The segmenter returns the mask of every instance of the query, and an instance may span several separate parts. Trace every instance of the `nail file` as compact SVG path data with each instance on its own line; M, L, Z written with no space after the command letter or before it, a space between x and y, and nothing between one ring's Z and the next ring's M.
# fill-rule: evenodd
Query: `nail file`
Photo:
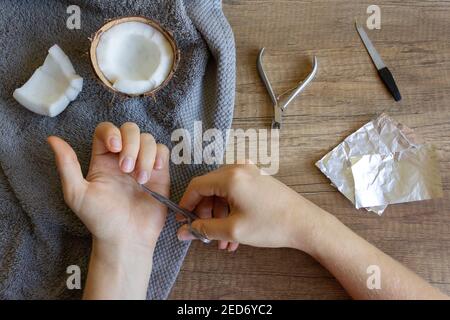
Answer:
M359 35L367 50L372 60L378 71L380 77L392 95L395 101L400 101L402 98L393 76L389 69L388 69L375 48L372 43L367 34L362 26L361 26L355 21L355 25Z

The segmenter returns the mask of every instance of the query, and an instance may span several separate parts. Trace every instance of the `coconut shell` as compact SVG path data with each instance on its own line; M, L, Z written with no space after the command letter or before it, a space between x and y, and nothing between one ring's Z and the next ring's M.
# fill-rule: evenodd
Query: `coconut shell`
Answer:
M90 59L93 70L98 79L106 88L115 93L129 97L138 96L150 96L154 97L155 93L167 85L173 76L180 60L180 52L178 48L171 32L166 30L158 23L148 18L140 16L129 16L125 17L122 17L110 20L101 27L92 37L90 49ZM165 80L157 87L149 91L142 94L128 94L121 92L114 88L111 82L105 77L98 64L96 50L102 34L114 26L126 22L139 22L144 23L156 29L163 34L172 47L173 53L173 62L171 70Z

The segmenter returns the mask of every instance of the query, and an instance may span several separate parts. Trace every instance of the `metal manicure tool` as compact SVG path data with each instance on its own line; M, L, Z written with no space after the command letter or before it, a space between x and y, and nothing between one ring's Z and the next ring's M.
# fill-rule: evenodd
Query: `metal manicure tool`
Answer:
M314 78L317 72L318 68L318 61L316 56L314 56L313 63L313 69L309 75L297 87L285 93L290 92L289 96L285 99L280 99L285 95L283 94L277 97L274 92L269 80L263 68L263 55L266 48L262 48L259 53L257 61L257 66L258 72L264 84L273 103L274 115L272 123L272 129L280 129L282 121L282 115L283 111L285 111L287 107L299 94L305 90L305 89Z
M387 88L393 97L395 101L400 101L402 98L393 76L389 69L386 66L379 54L372 43L364 29L361 25L360 26L356 20L355 25L358 33L362 41L374 64L378 71L380 77Z
M212 241L192 227L192 222L198 219L197 215L187 210L180 207L174 202L158 193L151 190L142 184L141 186L143 190L161 203L168 207L171 210L184 216L187 220L187 225L188 223L190 233L203 242L207 244Z

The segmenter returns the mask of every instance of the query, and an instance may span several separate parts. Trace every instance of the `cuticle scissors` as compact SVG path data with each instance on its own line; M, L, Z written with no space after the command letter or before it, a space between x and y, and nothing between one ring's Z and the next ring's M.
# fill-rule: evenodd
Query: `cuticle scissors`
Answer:
M211 240L207 238L207 236L198 231L192 227L192 222L199 218L198 216L191 212L179 206L174 202L166 197L156 192L151 190L144 185L140 185L145 192L150 195L155 199L166 206L171 210L184 216L187 220L187 225L188 223L190 233L202 242L207 244L211 242Z

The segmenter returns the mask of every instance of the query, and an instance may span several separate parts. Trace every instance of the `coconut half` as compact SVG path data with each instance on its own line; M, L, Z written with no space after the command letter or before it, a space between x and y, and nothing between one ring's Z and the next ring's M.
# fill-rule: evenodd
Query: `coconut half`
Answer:
M167 84L175 71L179 58L179 53L174 40L170 33L165 30L155 22L143 17L126 17L107 22L95 35L91 44L90 53L92 65L96 74L105 85L110 89L130 96L151 95Z
M48 54L43 65L36 69L30 79L21 87L14 91L13 96L21 105L35 113L52 117L56 116L66 109L69 103L74 100L82 90L83 83L83 79L77 75L69 59L59 46L55 44L48 50Z

